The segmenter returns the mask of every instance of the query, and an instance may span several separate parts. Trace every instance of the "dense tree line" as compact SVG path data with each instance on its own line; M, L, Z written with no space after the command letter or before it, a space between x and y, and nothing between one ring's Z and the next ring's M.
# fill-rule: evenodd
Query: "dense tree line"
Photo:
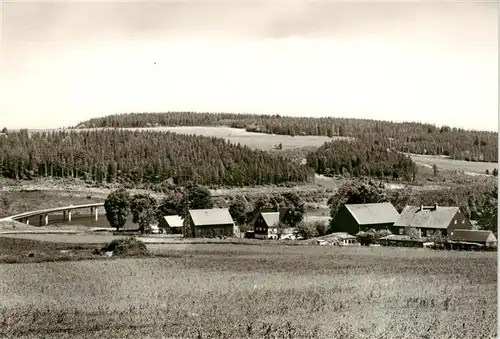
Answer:
M378 140L368 141L357 139L352 141L340 140L335 140L324 144L315 151L308 154L307 159L307 163L319 174L323 174L328 176L339 175L348 175L356 177L365 176L382 178L401 179L409 181L413 181L417 172L417 166L409 157L389 149L387 144Z
M321 118L305 117L288 117L276 115L235 114L225 113L166 112L168 113L142 113L120 114L92 119L78 124L77 127L141 127L164 126L213 126L224 125L256 132L290 135L311 135L342 136L359 138L366 136L376 136L380 139L390 140L391 146L398 151L421 154L438 155L446 155L456 159L476 161L489 161L496 162L498 158L498 133L494 132L467 130L445 126L438 127L430 124L408 122L400 123L363 119L356 119L325 117Z
M245 146L229 144L225 139L146 131L129 131L116 129L73 132L61 131L28 134L27 131L12 132L7 135L0 136L0 175L10 178L57 177L68 177L81 178L98 182L112 182L129 183L134 185L162 183L168 181L178 184L191 180L199 184L212 185L258 185L309 181L313 174L310 168L292 163L285 157L251 149Z

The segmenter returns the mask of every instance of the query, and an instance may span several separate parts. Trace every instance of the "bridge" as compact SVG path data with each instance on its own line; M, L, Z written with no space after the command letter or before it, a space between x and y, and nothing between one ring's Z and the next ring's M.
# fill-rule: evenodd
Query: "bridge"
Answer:
M95 203L78 205L72 205L61 207L32 211L22 213L7 217L0 220L14 220L29 224L29 218L32 217L39 216L40 220L39 225L48 225L49 221L49 214L59 212L63 212L63 216L65 221L71 221L72 213L73 210L89 208L91 213L96 220L98 220L98 208L104 206L104 202L99 203Z

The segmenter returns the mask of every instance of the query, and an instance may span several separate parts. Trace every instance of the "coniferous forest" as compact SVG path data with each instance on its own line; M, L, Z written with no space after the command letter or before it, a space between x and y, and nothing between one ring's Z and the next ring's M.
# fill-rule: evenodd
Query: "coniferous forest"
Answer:
M312 135L343 136L366 139L367 137L390 141L391 147L398 151L420 154L443 155L460 160L498 162L498 133L494 132L466 130L447 126L438 127L430 124L416 123L398 123L363 119L296 117L288 117L277 115L267 115L216 113L168 112L166 113L141 113L121 114L92 119L78 124L76 128L91 127L141 127L164 126L215 126L224 125L237 128L244 128L248 131L288 135Z
M178 185L190 180L203 185L242 186L308 182L312 181L314 172L328 176L338 175L358 177L369 177L413 181L417 172L417 166L404 152L435 154L454 154L457 159L476 160L495 160L497 156L497 133L470 131L413 123L399 123L354 119L322 118L297 118L263 115L238 114L186 113L173 113L122 114L93 119L79 124L77 130L36 133L29 134L27 130L0 134L0 176L14 179L44 177L79 178L95 182L116 182L137 186L161 185L166 182ZM230 143L221 138L179 134L171 132L119 130L119 127L182 126L212 126L223 125L268 133L284 134L335 135L350 136L352 139L334 139L307 154L307 165L302 165L279 152L268 152ZM105 130L80 130L85 127L112 127Z
M357 177L364 176L380 178L401 179L408 181L413 181L417 172L417 165L407 156L399 153L392 150L384 143L377 140L363 140L357 139L353 141L339 140L326 143L315 151L308 154L307 159L307 163L319 174L323 174L327 176L340 175L351 175Z
M28 179L38 177L71 177L100 182L119 182L134 185L161 183L169 179L175 184L181 184L186 181L194 181L203 185L226 185L233 186L275 184L290 182L309 182L314 174L310 168L290 161L284 157L257 150L253 150L245 146L230 144L223 139L170 133L143 131L129 131L116 129L72 132L62 131L29 134L26 130L0 135L0 174L5 177L17 179L21 178Z

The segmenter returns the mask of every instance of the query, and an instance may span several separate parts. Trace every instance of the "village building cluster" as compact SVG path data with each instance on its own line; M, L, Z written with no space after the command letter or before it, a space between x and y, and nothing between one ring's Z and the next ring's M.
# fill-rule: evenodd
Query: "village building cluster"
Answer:
M361 232L385 231L389 234L378 239L378 245L424 247L435 245L432 239L441 238L440 246L449 249L488 249L497 247L497 239L491 231L476 230L460 208L434 205L430 206L406 206L400 214L390 202L382 203L350 204L343 205L332 220L328 220L331 233L322 237L317 237L317 244L323 245L330 244L342 246L360 246L357 235ZM299 238L297 231L292 228L284 227L289 209L281 207L274 208L264 208L255 212L251 225L252 230L243 235L239 230L227 208L199 209L189 210L187 221L177 215L164 216L157 226L161 233L183 234L186 227L194 238L208 237L247 237L264 240L293 239Z

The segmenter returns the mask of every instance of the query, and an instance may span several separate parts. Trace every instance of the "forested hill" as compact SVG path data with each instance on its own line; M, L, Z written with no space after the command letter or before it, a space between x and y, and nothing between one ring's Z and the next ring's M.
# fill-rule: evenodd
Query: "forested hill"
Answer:
M252 185L275 184L289 182L306 182L312 180L313 172L309 167L291 162L284 157L238 145L230 144L223 139L170 133L118 130L113 129L75 132L59 131L47 133L34 133L29 135L27 130L0 135L0 175L11 178L56 177L72 177L101 182L106 181L111 182L116 181L137 186L144 184L157 185L169 180L179 184L190 179L204 185Z
M417 165L407 156L390 150L388 141L383 143L376 140L368 140L356 139L352 141L345 140L329 142L320 147L314 152L310 152L307 157L307 163L319 174L323 174L328 176L349 174L356 177L365 176L383 178L403 179L407 181L413 181L417 172Z
M391 141L391 146L400 151L421 154L444 155L463 160L498 162L498 133L494 132L464 130L446 126L438 127L430 124L412 123L398 123L363 119L296 117L284 117L277 115L265 115L218 113L172 112L166 113L137 113L113 115L89 120L78 124L76 128L93 127L140 127L163 126L213 126L224 125L237 128L244 128L249 131L278 134L293 135L317 135L361 137L370 136Z

